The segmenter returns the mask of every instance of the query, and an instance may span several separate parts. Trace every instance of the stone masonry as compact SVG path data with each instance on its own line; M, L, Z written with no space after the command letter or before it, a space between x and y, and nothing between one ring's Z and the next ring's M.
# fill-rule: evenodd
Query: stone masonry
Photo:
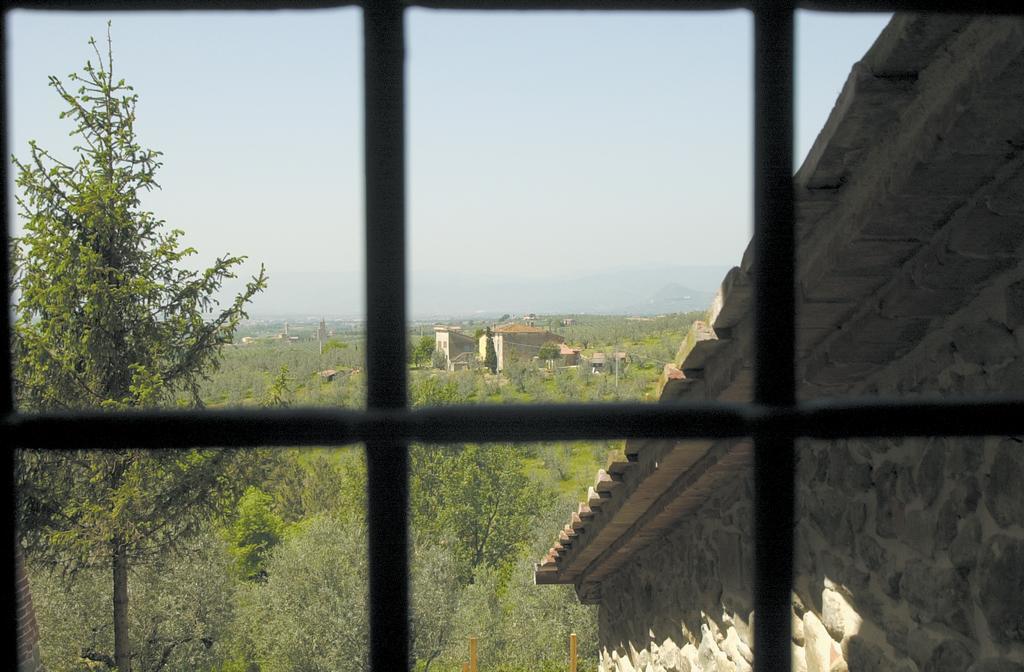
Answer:
M870 671L921 672L1024 672L1024 437L995 437L801 441L798 452L796 588L793 598L793 670L812 672ZM601 584L599 619L602 672L740 672L751 670L753 614L752 479L748 471L718 490L660 541L639 552ZM862 382L855 394L991 394L1020 392L1024 378L1024 325L1018 305L1024 274L1016 270L988 289L904 357Z

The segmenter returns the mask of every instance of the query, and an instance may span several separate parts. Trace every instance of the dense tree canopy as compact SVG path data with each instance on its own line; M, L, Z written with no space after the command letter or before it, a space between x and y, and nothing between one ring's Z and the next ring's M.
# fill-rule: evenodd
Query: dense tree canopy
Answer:
M451 537L454 541L450 554L460 577L468 582L479 567L499 567L522 551L528 539L538 502L542 500L540 487L524 475L522 457L513 445L467 445L456 447L416 446L412 451L412 503L413 525L436 538Z

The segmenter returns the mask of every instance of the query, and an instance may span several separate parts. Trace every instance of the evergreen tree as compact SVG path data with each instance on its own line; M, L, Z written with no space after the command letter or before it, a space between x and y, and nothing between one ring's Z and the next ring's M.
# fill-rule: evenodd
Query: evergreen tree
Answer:
M493 374L497 372L497 357L493 339L493 334L489 326L485 331L486 342L485 347L485 357L484 362L486 367Z
M239 500L237 506L237 516L230 530L230 551L234 555L238 572L246 580L261 581L266 579L266 563L270 552L282 539L284 528L284 522L273 509L273 497L254 486L250 486Z
M32 141L28 161L16 160L19 210L24 222L24 235L12 241L14 308L15 394L22 411L150 408L178 400L200 407L199 386L218 365L222 344L229 343L250 299L266 285L263 267L225 309L219 306L214 295L245 257L224 255L203 271L187 270L181 263L196 250L179 246L181 231L169 229L141 206L140 194L154 188L160 153L140 146L134 131L137 97L124 80L115 80L109 32L106 59L90 39L96 58L65 83L53 76L49 81L67 108L59 116L72 120L76 160L66 164ZM19 527L33 556L67 571L100 566L113 572L114 659L119 672L131 672L131 653L128 631L128 578L131 565L155 560L195 532L244 485L247 461L238 450L23 451L18 457Z

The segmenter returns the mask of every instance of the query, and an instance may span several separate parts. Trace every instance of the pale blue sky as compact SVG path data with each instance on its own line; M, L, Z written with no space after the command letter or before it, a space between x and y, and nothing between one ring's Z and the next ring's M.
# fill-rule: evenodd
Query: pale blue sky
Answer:
M748 13L478 13L413 10L408 13L408 108L410 266L413 271L451 269L469 272L539 276L594 272L613 266L738 263L751 229L751 21ZM47 74L67 75L89 57L88 36L103 37L107 18L113 19L116 68L140 93L138 130L143 144L165 152L160 191L145 203L172 226L183 229L204 260L229 250L265 262L271 272L326 271L362 272L361 39L358 9L297 13L84 14L15 12L8 14L11 151L25 157L29 137L60 152L68 148L67 124L58 120L59 102L46 84ZM849 72L886 23L885 15L800 14L797 35L797 155L802 159L823 124Z

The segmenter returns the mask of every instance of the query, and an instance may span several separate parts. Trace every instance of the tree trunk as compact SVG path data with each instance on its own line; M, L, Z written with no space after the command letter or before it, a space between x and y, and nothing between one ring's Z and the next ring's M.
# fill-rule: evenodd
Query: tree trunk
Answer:
M128 563L123 545L117 540L114 545L113 556L113 594L115 662L118 672L131 672L130 646L128 628Z

